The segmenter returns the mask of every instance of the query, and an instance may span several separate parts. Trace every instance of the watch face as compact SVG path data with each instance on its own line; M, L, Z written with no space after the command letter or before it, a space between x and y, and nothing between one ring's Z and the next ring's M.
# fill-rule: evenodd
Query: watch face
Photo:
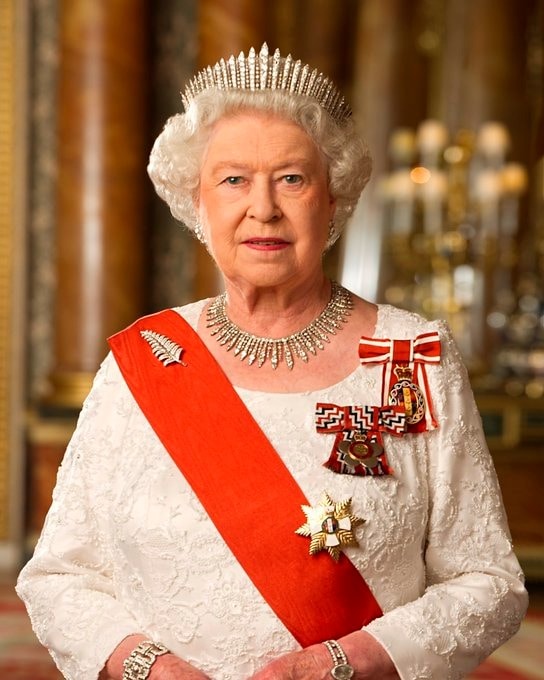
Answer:
M331 669L331 674L335 680L349 680L353 677L354 673L353 667L348 664L340 664Z

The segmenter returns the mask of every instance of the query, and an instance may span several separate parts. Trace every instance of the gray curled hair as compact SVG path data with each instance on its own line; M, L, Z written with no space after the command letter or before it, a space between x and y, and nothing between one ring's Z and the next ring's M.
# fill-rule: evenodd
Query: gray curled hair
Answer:
M278 115L296 123L307 133L321 151L327 161L330 193L337 201L334 222L334 230L327 245L331 245L340 234L353 212L362 191L370 177L372 164L368 149L355 127L354 122L350 119L340 125L334 122L317 102L308 97L272 90L254 91L210 89L200 93L191 103L186 113L172 116L157 138L150 155L148 172L158 194L168 205L173 216L193 231L199 222L195 209L195 200L198 195L201 165L204 153L214 125L221 118L252 110Z

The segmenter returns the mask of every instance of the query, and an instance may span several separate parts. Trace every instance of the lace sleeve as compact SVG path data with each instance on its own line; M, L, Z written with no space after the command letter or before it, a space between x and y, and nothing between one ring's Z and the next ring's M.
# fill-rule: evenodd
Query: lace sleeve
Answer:
M123 431L124 386L112 358L108 357L95 378L93 388L83 407L77 426L59 471L52 504L34 554L19 576L16 591L26 604L35 633L42 644L47 647L64 677L80 680L95 680L111 652L124 637L139 630L137 624L113 596L112 568L107 539L110 530L109 505L112 451L118 450Z
M429 513L425 558L426 574L426 590L419 599L390 611L366 628L387 649L403 680L451 680L464 677L497 647L515 633L526 610L527 597L520 568L513 551L501 496L492 461L488 451L466 371L447 325L441 323L442 365L428 372L440 429L425 434L428 459Z

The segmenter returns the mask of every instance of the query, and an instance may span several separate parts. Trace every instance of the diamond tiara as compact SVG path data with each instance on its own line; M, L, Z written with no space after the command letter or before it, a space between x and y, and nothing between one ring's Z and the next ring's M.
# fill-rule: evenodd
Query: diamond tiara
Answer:
M226 62L223 58L213 66L208 66L191 79L182 94L182 101L186 111L196 95L208 89L231 90L248 90L254 92L265 90L275 90L309 97L315 100L336 122L341 123L352 115L352 110L330 79L322 73L299 60L295 61L290 54L285 58L281 56L278 48L271 57L266 43L264 43L258 55L253 47L250 49L247 58L242 51L237 58L233 54Z

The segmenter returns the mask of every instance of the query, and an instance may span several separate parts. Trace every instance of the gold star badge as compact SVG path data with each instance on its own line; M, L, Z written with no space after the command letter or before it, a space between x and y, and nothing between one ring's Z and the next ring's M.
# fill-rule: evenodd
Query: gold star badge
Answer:
M302 509L308 521L297 529L295 533L302 536L311 538L309 553L313 555L326 549L334 560L338 561L343 547L359 545L352 530L357 526L367 521L353 514L351 510L352 498L336 503L332 500L328 494L324 493L318 505L314 507L303 505Z

